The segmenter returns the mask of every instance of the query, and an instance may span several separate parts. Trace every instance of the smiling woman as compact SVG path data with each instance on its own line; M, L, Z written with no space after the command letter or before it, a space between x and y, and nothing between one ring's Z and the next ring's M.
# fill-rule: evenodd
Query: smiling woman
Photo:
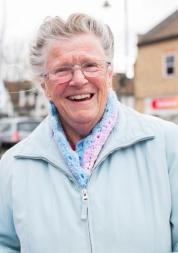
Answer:
M108 26L84 14L73 14L65 21L58 17L46 19L40 27L35 41L31 49L30 57L33 70L40 83L49 102L49 115L26 139L18 143L3 156L0 165L0 252L49 253L57 252L68 253L74 252L119 253L149 253L178 252L178 186L176 178L178 178L178 126L153 117L142 115L120 104L112 88L113 37L111 30Z
M106 104L108 91L111 85L112 79L112 72L109 70L105 53L98 38L94 35L88 34L80 34L69 39L58 39L57 41L51 42L47 50L48 52L45 67L45 74L42 83L46 96L54 103L60 116L61 123L70 142L74 144L82 137L86 136L100 119L103 114ZM61 64L65 61L65 65Z

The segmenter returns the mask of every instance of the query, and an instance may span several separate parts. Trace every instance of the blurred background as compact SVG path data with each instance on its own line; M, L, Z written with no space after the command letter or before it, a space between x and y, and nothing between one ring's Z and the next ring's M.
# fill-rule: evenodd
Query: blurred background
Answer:
M86 1L78 0L74 1L70 0L37 0L0 0L0 155L8 148L27 136L40 122L47 115L47 104L38 86L40 85L33 80L29 65L28 50L39 26L46 16L54 16L58 15L64 18L74 12L84 12L97 18L110 25L115 37L115 47L114 70L113 86L117 93L119 100L129 106L141 112L157 116L174 122L178 125L178 0L110 0L106 1L102 0L94 0Z

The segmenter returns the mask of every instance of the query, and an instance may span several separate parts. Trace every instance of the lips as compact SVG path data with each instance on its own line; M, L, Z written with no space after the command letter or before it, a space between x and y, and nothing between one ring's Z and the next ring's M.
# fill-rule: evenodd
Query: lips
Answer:
M93 97L94 93L88 93L84 94L81 94L69 96L66 98L69 99L71 101L79 102L89 100Z

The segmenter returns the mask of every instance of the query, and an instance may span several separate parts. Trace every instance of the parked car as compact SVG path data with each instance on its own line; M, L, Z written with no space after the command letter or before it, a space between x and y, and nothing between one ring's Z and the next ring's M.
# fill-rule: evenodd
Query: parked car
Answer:
M11 146L15 144L29 135L38 125L41 121L41 119L39 119L28 117L14 117L12 118L6 118L0 119L0 142L2 146Z

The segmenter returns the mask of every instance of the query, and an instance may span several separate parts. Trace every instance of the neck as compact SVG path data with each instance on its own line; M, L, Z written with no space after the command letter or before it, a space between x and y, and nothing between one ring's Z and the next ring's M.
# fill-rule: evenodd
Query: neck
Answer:
M90 125L92 124L91 123L89 124L90 123L83 124L79 123L81 124L72 125L74 126L72 128L64 122L61 119L61 123L64 131L67 138L70 143L75 144L83 138L87 136L91 131L95 124Z

